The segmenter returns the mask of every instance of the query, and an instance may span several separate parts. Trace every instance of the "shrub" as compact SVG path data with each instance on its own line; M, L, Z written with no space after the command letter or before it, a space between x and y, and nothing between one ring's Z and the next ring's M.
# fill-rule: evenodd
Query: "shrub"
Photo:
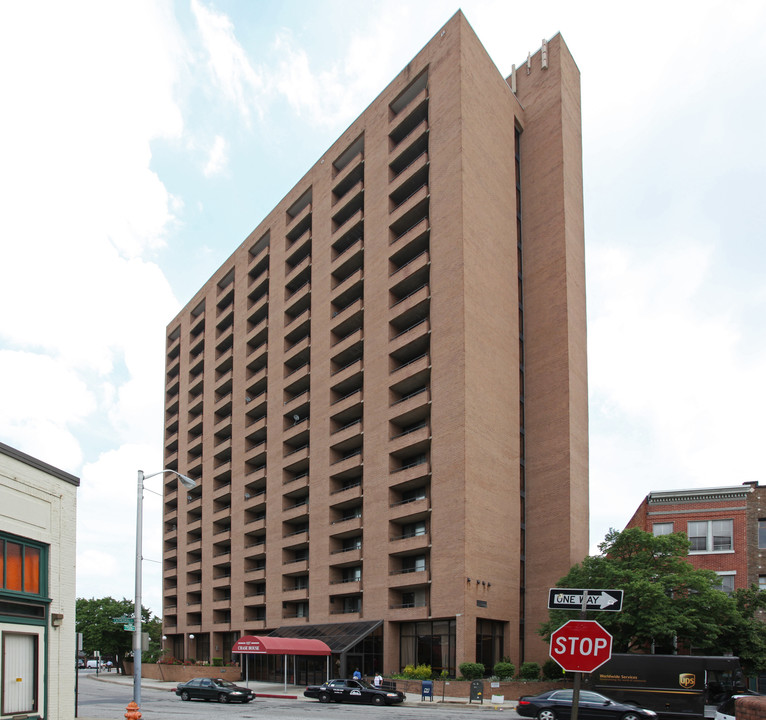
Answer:
M223 658L219 657L213 657L212 660L212 665L218 667L224 666L223 665Z
M540 677L540 665L535 662L523 662L519 670L519 678L527 680L538 680Z
M556 680L563 679L565 676L564 671L558 663L552 659L548 659L542 666L542 674L544 679L549 680Z
M459 665L459 669L462 677L468 680L480 679L483 678L485 671L485 666L480 663L464 662Z
M413 679L426 680L432 678L432 669L430 665L421 664L417 666L410 664L401 669L403 671L393 676L405 679Z
M493 671L494 675L501 679L511 679L515 673L515 667L512 662L504 661L499 661L494 666Z

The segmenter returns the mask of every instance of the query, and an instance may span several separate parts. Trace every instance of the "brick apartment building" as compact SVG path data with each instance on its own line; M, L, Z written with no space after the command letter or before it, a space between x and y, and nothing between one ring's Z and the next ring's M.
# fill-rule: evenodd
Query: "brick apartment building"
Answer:
M653 492L643 500L626 527L638 527L655 535L684 532L691 542L689 561L695 567L715 571L721 579L721 589L727 592L756 585L766 591L766 488L755 482L748 482L738 486Z
M164 464L200 481L189 493L169 474L164 485L164 629L167 650L179 658L230 657L231 646L243 634L320 638L332 647L336 672L392 672L411 662L454 673L462 661L542 660L548 655L535 630L547 617L547 590L588 552L588 435L585 290L579 72L561 36L556 36L504 79L461 13L457 13L338 139L167 326ZM325 662L302 658L294 665L297 683L324 677ZM279 677L281 665L260 657L248 667L249 677Z

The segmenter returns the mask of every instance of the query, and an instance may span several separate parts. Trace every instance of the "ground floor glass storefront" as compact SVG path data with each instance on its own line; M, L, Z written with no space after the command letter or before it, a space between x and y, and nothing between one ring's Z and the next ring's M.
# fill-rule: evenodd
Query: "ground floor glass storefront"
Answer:
M416 666L421 664L430 665L434 675L438 675L445 671L452 677L456 677L456 620L435 620L400 624L400 667L403 668L408 665Z
M503 656L505 623L496 621L481 619L477 619L476 624L476 662L484 665L486 674L491 676L495 664L502 660Z
M293 628L279 628L274 634L278 637L294 637L318 639L327 644L332 653L328 661L326 657L314 656L287 656L287 684L320 684L328 678L350 677L357 668L365 677L373 677L376 672L383 672L383 633L382 620L352 623L318 625ZM243 678L272 682L285 683L285 655L246 654L233 656L241 658Z

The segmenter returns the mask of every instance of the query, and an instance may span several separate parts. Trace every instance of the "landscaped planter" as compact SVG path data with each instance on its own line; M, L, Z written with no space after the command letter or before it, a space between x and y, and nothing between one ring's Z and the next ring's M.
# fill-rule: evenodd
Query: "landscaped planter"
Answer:
M483 679L483 698L486 703L491 702L492 695L504 696L505 701L515 701L523 695L536 695L549 690L572 687L572 683L567 681L492 681ZM446 699L458 697L463 698L470 697L471 681L463 680L433 680L433 695L435 700ZM395 679L396 689L404 692L420 694L422 686L421 680L409 680ZM497 687L491 686L497 683Z
M242 680L241 669L237 666L187 665L156 664L142 663L141 678L172 682L185 682L196 677L222 678L234 682ZM126 661L124 664L126 675L133 675L133 662Z

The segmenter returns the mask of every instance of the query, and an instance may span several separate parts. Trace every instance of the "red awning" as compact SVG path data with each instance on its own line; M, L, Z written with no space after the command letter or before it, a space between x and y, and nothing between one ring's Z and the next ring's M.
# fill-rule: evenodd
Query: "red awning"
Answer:
M332 655L329 646L320 640L313 639L286 638L270 636L256 636L248 635L240 638L231 649L233 653L265 654L327 656Z

